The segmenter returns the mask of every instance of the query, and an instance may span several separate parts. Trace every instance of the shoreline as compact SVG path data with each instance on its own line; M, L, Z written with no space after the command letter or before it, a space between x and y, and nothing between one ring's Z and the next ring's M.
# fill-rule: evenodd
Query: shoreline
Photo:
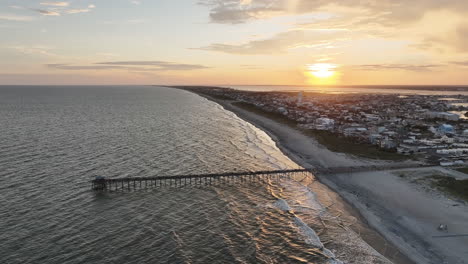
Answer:
M467 264L468 253L463 245L468 244L468 238L461 238L441 240L433 237L448 234L436 228L441 224L446 224L452 228L452 234L466 233L468 229L468 206L464 202L454 205L452 199L445 195L440 193L436 195L414 187L410 181L402 181L396 176L396 172L419 171L431 172L434 168L417 168L416 163L414 168L379 171L363 173L352 173L328 175L315 175L321 185L319 189L325 189L328 197L334 197L340 209L328 208L333 212L340 213L344 210L347 215L358 219L358 223L352 229L361 236L364 241L385 257L395 263L413 263L430 264L453 263ZM382 165L390 164L396 162L388 160L373 160L342 153L332 152L315 140L312 136L304 134L295 128L259 114L239 107L233 104L238 101L216 98L187 89L186 91L192 92L221 105L222 107L267 133L274 141L279 149L292 160L302 167L309 168L317 167L321 168L345 166ZM457 173L439 167L452 175Z
M332 152L315 142L308 136L302 135L298 130L295 135L300 137L296 139L302 140L306 137L308 137L308 144L301 146L306 148L311 147L315 150L311 151L317 154L313 157L307 157L290 146L299 147L293 142L282 142L289 137L288 132L292 132L292 128L286 127L284 125L256 114L232 105L233 101L214 98L208 95L182 88L177 88L196 94L220 105L225 109L233 113L245 121L264 131L267 135L271 137L279 149L288 157L299 165L305 168L320 167L334 167L330 164L338 164L347 166L366 165L373 165L386 164L386 162L365 159L354 157L350 157L345 154ZM334 205L328 209L333 213L342 214L342 217L348 217L357 219L356 223L350 228L360 235L363 240L380 254L394 263L409 264L419 263L413 259L408 257L402 250L384 236L378 229L371 225L366 217L355 204L347 199L335 185L316 174L321 189L325 192L326 199L334 199ZM285 134L279 133L267 125L275 125L280 127L284 127ZM307 152L311 152L309 148Z
M437 166L421 168L416 163L410 162L412 166L408 168L398 168L368 172L315 175L319 182L317 187L319 192L323 191L326 195L318 195L325 199L322 204L332 201L336 204L329 208L331 212L354 218L358 220L352 228L369 245L386 258L395 263L448 264L468 264L468 252L465 247L468 243L468 236L457 237L458 234L465 234L468 229L468 203L460 200L430 186L427 182L433 175L442 173L446 176L458 178L463 174ZM400 163L391 160L371 159L331 151L319 143L315 138L288 123L284 123L249 108L245 109L236 104L236 100L218 98L186 88L175 87L196 94L220 105L240 118L260 129L271 137L283 154L304 168L330 168L344 166L376 166ZM412 179L403 179L400 174L419 175ZM414 179L426 181L426 187L416 185ZM436 228L442 224L449 226L449 231ZM439 239L448 234L454 235L452 239ZM466 174L464 179L468 179Z

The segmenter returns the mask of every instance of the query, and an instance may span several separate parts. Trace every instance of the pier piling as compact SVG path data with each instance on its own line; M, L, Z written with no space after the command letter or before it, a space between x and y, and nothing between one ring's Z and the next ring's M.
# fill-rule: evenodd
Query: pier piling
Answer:
M226 185L241 184L245 184L257 182L265 182L269 179L274 179L278 180L283 177L290 177L291 174L298 174L311 173L310 170L304 169L295 169L293 170L259 171L255 172L239 172L231 173L209 174L188 175L168 176L140 177L118 178L106 178L99 176L92 180L92 189L96 191L117 190L119 185L121 190L128 189L126 190L147 189L150 187L177 187L181 188L187 186L210 186L217 183Z
M126 187L129 191L133 189L153 187L168 187L202 186L212 185L218 183L230 186L234 184L245 184L257 182L264 183L270 180L275 180L279 181L281 178L294 179L302 181L308 176L319 175L325 175L343 173L350 173L372 171L378 171L409 168L420 167L429 167L433 165L418 165L407 163L401 163L397 164L385 165L377 167L373 166L343 167L325 168L303 169L278 170L270 171L242 172L236 172L212 174L199 174L189 175L167 176L140 177L118 178L105 178L101 176L97 176L92 182L92 189L97 191L112 190L112 184L117 191L119 184L122 191Z

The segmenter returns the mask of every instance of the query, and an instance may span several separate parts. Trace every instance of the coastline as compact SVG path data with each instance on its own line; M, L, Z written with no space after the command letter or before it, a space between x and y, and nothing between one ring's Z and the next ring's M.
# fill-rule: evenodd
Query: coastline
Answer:
M442 223L455 227L458 233L468 230L468 206L463 203L454 205L452 200L444 196L428 194L414 187L409 181L403 182L395 173L414 170L429 172L435 167L429 168L399 169L362 173L353 173L329 175L315 175L320 183L319 190L324 191L325 195L318 195L325 199L324 204L332 198L334 205L328 209L333 213L340 214L344 217L353 217L359 220L351 228L362 237L364 241L385 257L395 263L429 263L433 264L446 263L467 263L468 254L461 243L457 240L448 240L433 239L434 235L445 235L435 228ZM262 115L237 106L233 103L237 101L216 98L188 89L180 88L194 93L218 104L267 133L275 142L279 149L292 160L301 166L307 168L329 168L343 166L375 166L389 164L393 161L372 160L341 153L332 152L317 142L312 136L303 134L299 130ZM415 200L415 202L405 202L405 198L409 201ZM440 215L436 212L445 212Z
M351 157L345 154L332 152L319 144L311 138L280 123L232 105L232 101L219 99L187 89L177 88L194 93L209 100L219 104L228 111L232 112L245 121L248 122L267 133L274 141L279 149L292 160L301 166L305 168L319 167L324 168L338 166L349 166L372 165L387 164L387 162L369 160L355 157ZM360 235L363 240L383 256L394 263L409 264L419 263L410 258L391 242L378 230L373 226L371 226L365 216L353 202L348 200L332 182L326 181L320 176L316 175L318 180L314 183L323 193L318 196L322 204L329 204L332 199L333 205L327 209L333 214L350 219L358 219L350 228L355 232ZM304 139L308 142L304 145ZM306 155L313 154L312 157ZM301 153L301 150L307 153Z

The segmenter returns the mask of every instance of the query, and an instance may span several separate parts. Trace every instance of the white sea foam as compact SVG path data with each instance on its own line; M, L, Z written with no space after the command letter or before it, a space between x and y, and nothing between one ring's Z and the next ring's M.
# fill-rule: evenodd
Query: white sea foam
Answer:
M313 229L306 224L298 217L294 217L294 221L295 225L299 228L300 233L304 238L306 243L311 245L317 248L321 249L325 248L321 241L319 237ZM328 256L331 257L333 256Z
M286 201L282 199L278 199L274 204L274 206L283 211L290 211L291 209L289 205Z
M322 253L330 259L329 264L342 264L342 262L336 259L336 257L334 253L324 247L324 246L316 232L309 226L300 218L298 216L294 216L293 220L295 225L298 229L299 233L303 238L306 243L322 251ZM291 208L286 200L282 199L278 199L274 204L275 207L281 210L293 213Z

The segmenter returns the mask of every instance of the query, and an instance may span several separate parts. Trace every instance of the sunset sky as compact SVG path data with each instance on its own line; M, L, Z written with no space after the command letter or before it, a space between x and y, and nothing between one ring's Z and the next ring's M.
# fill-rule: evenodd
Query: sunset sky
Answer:
M372 84L429 84L468 85L468 0L225 0L74 0L61 2L32 0L0 0L0 84L189 84L228 85L243 84L300 85L341 84L345 85Z

